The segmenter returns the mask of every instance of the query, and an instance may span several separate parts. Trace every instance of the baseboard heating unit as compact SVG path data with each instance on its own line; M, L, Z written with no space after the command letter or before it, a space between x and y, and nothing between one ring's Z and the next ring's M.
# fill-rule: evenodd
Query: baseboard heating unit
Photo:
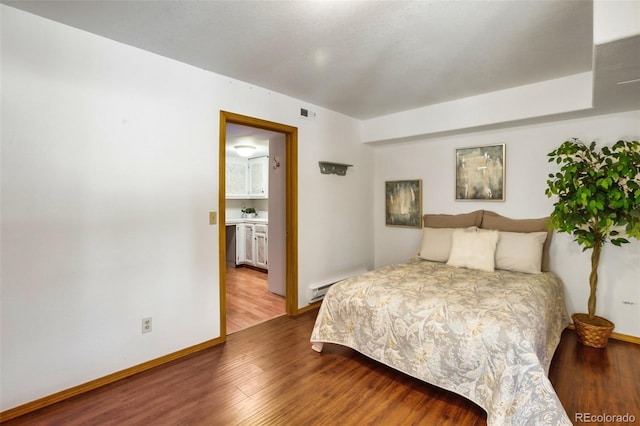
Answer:
M314 284L309 287L310 295L309 303L313 303L322 300L331 286L341 281L346 279L363 273L367 271L365 268L361 268L350 273L342 275L337 278L329 279L325 281L318 283Z

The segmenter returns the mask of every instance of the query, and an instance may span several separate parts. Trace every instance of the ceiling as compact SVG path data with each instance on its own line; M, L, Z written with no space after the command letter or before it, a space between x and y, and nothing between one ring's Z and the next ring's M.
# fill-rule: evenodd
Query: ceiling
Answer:
M226 123L226 152L227 156L235 157L239 156L234 148L237 145L245 145L254 146L255 150L251 157L255 157L264 156L269 154L269 145L270 141L279 137L284 138L284 134L258 128L238 124Z
M359 119L367 119L396 112L594 70L593 3L589 1L282 1L0 1L5 4L124 43L277 92ZM629 92L631 84L618 94L626 104L622 106L615 97L603 103L614 109L640 108L640 83ZM630 50L620 50L615 60L632 58L639 62L639 41ZM603 65L599 76L611 75L610 69ZM634 72L640 77L637 63ZM609 97L606 87L602 94Z

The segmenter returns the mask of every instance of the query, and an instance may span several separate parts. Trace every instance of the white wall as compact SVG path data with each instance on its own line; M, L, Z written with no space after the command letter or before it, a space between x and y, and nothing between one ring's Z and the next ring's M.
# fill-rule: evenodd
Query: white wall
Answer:
M306 306L307 286L327 273L373 263L372 217L372 148L361 144L360 122L251 85L202 70L0 5L2 40L2 175L1 366L1 411L219 336L218 229L208 225L208 211L218 211L218 154L219 110L225 110L299 127L299 306ZM352 173L342 178L321 176L316 161L331 159L356 164ZM316 120L298 119L299 108L304 106L317 112ZM153 332L141 335L141 318L153 316Z
M420 246L421 230L386 227L384 217L384 182L388 180L423 179L423 213L462 213L480 209L492 210L511 218L533 218L548 216L553 208L553 200L545 196L547 174L557 171L553 164L548 164L546 155L567 139L578 137L587 142L595 141L602 145L609 145L620 139L638 140L640 136L640 110L636 112L595 117L440 138L376 148L375 154L375 263L376 267L406 260L416 254ZM621 249L611 245L605 246L600 264L598 314L608 318L616 323L616 332L640 337L640 241L635 240ZM455 148L506 143L506 202L455 201ZM565 285L567 306L570 313L586 311L590 265L590 252L583 253L569 235L555 233L551 250L551 267L562 278Z

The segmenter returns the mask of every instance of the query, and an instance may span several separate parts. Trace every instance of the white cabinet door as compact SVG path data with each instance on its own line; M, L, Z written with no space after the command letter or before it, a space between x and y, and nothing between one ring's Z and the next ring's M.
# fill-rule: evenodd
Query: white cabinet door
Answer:
M268 226L265 224L241 223L236 225L236 264L240 264L249 265L264 269L268 269Z
M254 258L255 262L255 266L265 269L268 269L268 243L267 245L268 238L267 225L257 225L257 223L254 227L255 235L255 241L254 246L255 254Z
M268 157L261 157L248 159L232 157L227 157L225 168L225 198L268 198Z
M254 238L255 240L254 231L254 224L242 224L245 228L244 242L245 242L245 253L244 263L251 265L255 265L255 255Z
M236 225L236 255L237 257L236 264L245 264L254 265L254 224L246 224L244 223Z
M249 196L255 198L268 198L268 157L261 157L249 159L248 164L249 186Z
M225 197L231 197L246 196L248 192L248 163L246 159L243 159L231 157L227 157L226 162L225 169Z
M237 224L236 227L236 265L243 264L245 257L245 227L241 224Z

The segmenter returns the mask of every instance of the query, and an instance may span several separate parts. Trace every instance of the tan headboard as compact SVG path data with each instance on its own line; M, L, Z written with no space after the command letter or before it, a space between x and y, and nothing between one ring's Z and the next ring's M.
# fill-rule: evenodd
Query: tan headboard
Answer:
M502 216L494 212L485 210L477 210L469 213L449 215L450 214L427 214L423 215L423 226L433 228L464 228L472 226L476 226L485 229L489 229L510 232L521 232L525 233L534 232L547 232L547 236L543 246L542 263L541 267L542 271L550 271L550 263L549 254L551 241L553 232L547 226L549 217L538 218L534 219L513 219Z

